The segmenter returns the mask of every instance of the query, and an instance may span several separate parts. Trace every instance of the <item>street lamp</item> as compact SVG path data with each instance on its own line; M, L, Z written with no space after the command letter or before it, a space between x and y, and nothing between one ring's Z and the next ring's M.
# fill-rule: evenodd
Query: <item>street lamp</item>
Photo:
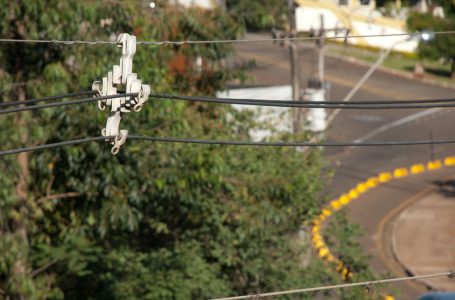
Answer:
M435 34L434 32L429 30L425 30L425 31L420 32L420 35L418 35L422 41L427 42L433 40L435 36Z
M381 51L379 58L377 60L363 76L342 100L344 102L350 101L352 98L360 88L370 77L383 62L386 58L398 44L405 42L414 41L422 41L427 42L435 38L435 34L433 31L425 30L411 35L407 38L403 40L399 40L394 43L385 51ZM340 109L336 109L327 119L327 127L329 126L336 116L340 111Z

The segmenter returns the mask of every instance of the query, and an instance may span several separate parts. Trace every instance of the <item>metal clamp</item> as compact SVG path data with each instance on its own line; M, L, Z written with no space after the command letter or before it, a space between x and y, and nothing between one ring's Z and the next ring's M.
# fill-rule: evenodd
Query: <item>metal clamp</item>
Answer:
M120 130L119 134L114 138L114 143L113 141L114 146L112 147L111 152L114 156L115 155L119 152L121 146L126 142L128 135L128 130Z
M105 128L102 131L103 136L116 136L115 140L111 143L114 145L111 152L114 154L118 153L121 145L125 142L128 131L119 129L122 113L128 113L132 110L136 112L140 111L147 100L151 90L149 85L143 84L141 80L137 78L137 73L132 73L133 65L133 58L136 51L136 37L123 32L118 37L117 42L119 47L122 48L122 54L119 65L114 65L112 71L109 71L106 77L103 77L102 81L95 81L92 85L92 89L98 92L98 96L103 96L118 95L117 89L119 85L126 85L126 93L133 93L138 95L134 97L125 97L102 100L98 100L98 107L104 111L107 105L111 107L111 112L107 120ZM118 140L118 138L125 136L123 140Z

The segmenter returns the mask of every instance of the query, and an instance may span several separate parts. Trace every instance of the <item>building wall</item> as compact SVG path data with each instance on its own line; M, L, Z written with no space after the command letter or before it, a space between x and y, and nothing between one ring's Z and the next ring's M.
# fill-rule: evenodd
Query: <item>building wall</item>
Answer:
M215 0L177 0L175 1L179 3L178 4L185 6L185 7L196 6L206 9L213 9L217 7L217 1Z
M404 21L384 17L378 12L373 9L374 2L371 2L367 5L361 5L359 0L347 0L348 5L340 5L332 0L298 0L299 6L296 11L296 27L298 31L308 31L313 29L318 30L321 24L320 17L322 15L324 19L324 25L325 29L344 28L350 29L350 35L367 35L390 34L399 34L406 33L406 25ZM417 41L406 41L407 36L394 36L386 37L352 38L347 40L348 43L361 46L388 49L397 42L404 41L396 45L394 50L399 52L414 53L418 45ZM331 36L344 36L345 32L341 31L335 32L331 31L326 35Z

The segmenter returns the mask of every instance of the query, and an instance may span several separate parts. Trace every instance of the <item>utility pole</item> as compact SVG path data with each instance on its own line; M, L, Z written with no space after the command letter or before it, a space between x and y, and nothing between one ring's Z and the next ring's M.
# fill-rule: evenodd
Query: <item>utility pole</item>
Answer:
M324 49L325 35L326 31L324 25L324 16L320 13L320 28L318 33L317 31L317 36L319 37L316 41L315 50L318 55L318 70L317 79L310 79L308 82L308 86L304 92L304 100L307 99L313 101L317 101L322 102L326 101L326 90L324 80ZM311 130L313 132L318 136L322 135L326 127L326 112L324 108L318 108L316 109L310 109L307 114L306 119L308 123L307 129Z
M300 96L300 64L298 47L297 43L293 41L289 41L290 61L291 74L292 90L292 99L295 101L299 101L301 97ZM288 12L290 27L289 38L292 38L296 36L296 24L295 11L294 0L288 0ZM301 113L300 109L294 109L293 112L293 127L294 133L298 133L300 130L300 125Z
M318 78L321 84L321 86L324 82L324 50L325 34L324 21L324 17L321 13L320 16L320 23L319 38L317 42L318 58Z

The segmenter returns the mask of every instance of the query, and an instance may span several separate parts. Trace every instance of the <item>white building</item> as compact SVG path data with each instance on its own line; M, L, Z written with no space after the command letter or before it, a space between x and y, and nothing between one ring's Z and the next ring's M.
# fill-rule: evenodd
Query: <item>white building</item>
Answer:
M290 108L278 107L268 107L241 105L235 105L234 103L233 107L239 110L248 110L253 111L258 122L265 125L269 128L254 129L249 132L254 141L259 141L272 136L276 133L292 132L292 113ZM266 87L233 89L217 93L217 98L248 99L282 100L287 101L292 100L292 89L290 85L286 85L282 86L276 86Z
M383 17L379 11L375 10L375 1L371 0L297 0L299 6L296 11L296 27L298 31L303 31L318 30L321 26L321 15L323 19L324 28L333 30L328 32L326 36L345 36L345 31L340 30L343 28L350 30L350 35L371 35L400 34L407 33L405 21L391 18ZM348 43L360 46L386 49L398 42L394 49L396 51L414 53L418 45L418 41L406 41L407 36L389 36L385 37L351 38L347 40ZM340 29L338 32L333 29Z
M214 9L218 7L222 4L222 1L218 0L174 0L176 3L177 4L187 7L196 6L205 9Z

